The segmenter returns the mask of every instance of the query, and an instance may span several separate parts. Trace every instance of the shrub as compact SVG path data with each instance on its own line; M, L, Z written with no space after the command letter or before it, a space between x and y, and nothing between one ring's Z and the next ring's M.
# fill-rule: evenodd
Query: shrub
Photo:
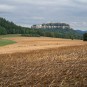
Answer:
M23 34L20 36L31 37L40 37L40 35L36 34Z
M84 34L83 35L83 41L87 41L87 33L86 33Z

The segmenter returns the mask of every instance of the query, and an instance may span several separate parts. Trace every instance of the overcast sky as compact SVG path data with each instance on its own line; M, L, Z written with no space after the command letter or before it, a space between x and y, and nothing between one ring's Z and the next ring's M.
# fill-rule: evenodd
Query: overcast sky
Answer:
M62 22L70 24L72 28L76 29L87 30L87 0L0 0L0 17L3 17L7 19L8 20L12 21L17 24L20 25L25 26L29 26L35 24L39 24L51 22Z

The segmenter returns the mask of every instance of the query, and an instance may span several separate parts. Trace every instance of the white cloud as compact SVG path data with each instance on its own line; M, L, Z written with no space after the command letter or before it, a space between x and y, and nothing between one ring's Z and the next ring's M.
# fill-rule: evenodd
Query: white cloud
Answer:
M75 0L78 2L83 3L87 3L87 0Z
M31 19L38 20L44 20L44 17L39 17L35 16L37 17L31 17Z
M52 5L70 5L68 4L72 1L68 0L15 0L11 1L14 2L18 4L27 4L40 5L49 5L47 6Z
M72 28L77 29L81 29L86 30L87 26L87 22L82 21L84 22L78 21L80 22L71 22L70 24Z
M87 13L87 0L0 0L0 16L3 17L7 18L14 22L18 24L21 24L25 26L29 25L43 23L44 21L44 23L49 21L56 22L63 22L71 24L71 26L77 29L78 27L79 29L83 27L85 29L87 26L87 15L86 17ZM76 21L77 22L72 22L72 21ZM7 14L5 13L6 11L7 13ZM9 13L10 12L12 13Z
M16 8L13 6L4 4L0 4L0 12L8 12L14 10Z
M32 25L26 24L17 24L20 26L27 27L31 28Z

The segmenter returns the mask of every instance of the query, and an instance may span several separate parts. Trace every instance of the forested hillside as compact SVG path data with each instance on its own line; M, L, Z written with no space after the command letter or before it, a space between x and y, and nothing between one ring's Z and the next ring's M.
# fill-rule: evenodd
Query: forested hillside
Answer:
M23 34L29 32L26 30L30 30L28 29L23 28L25 27L18 26L12 22L10 22L3 18L0 18L0 34Z
M62 29L63 28L49 29L33 29L25 27L22 27L17 25L12 22L10 22L3 18L0 18L0 35L11 34L22 34L22 36L45 36L50 37L63 38L78 39L82 39L82 34L77 32L77 31L74 30L70 28Z
M87 41L87 33L84 33L83 36L83 40L86 41Z

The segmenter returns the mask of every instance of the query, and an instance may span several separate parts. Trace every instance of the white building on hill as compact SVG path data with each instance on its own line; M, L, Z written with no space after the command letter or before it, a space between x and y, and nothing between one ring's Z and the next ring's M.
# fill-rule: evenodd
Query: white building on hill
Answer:
M52 29L57 28L61 28L65 29L66 28L70 28L69 24L63 23L48 23L46 24L39 24L31 26L31 28L36 29Z

